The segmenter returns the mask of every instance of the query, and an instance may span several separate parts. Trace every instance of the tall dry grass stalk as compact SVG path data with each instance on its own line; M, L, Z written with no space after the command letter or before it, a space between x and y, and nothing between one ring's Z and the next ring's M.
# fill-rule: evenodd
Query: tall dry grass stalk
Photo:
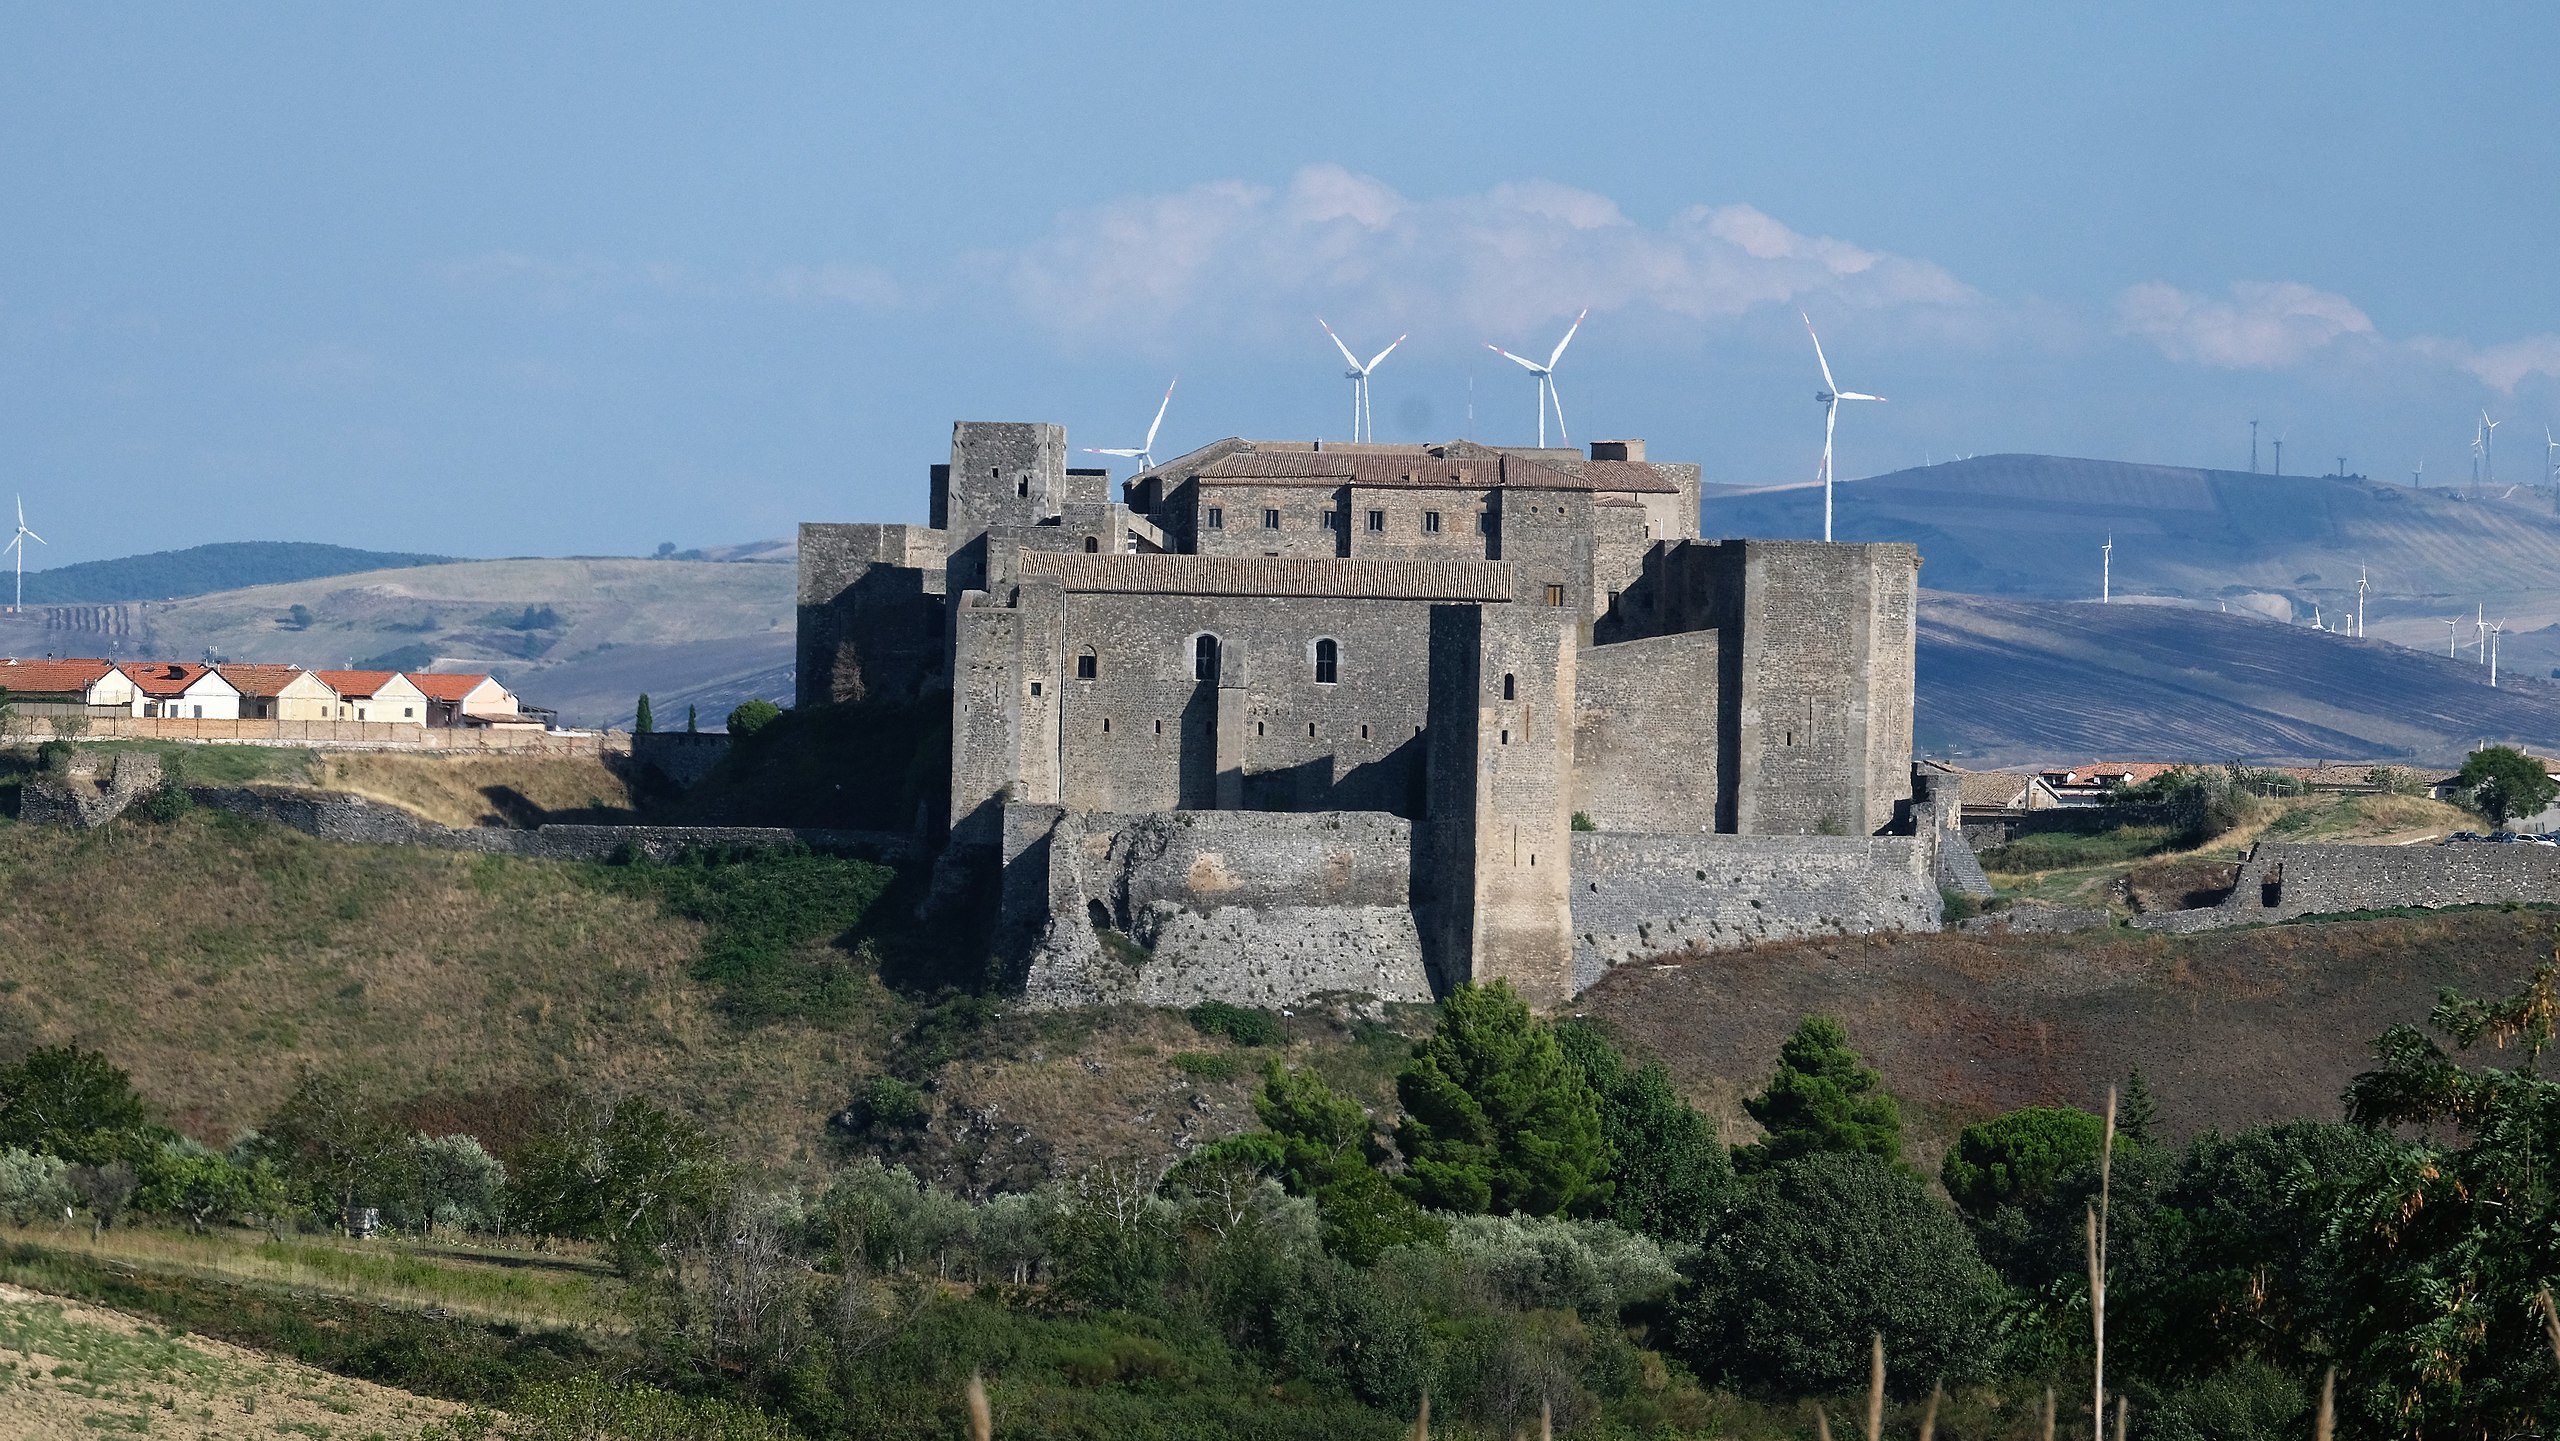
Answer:
M1550 1400L1542 1398L1539 1431L1540 1441L1553 1441L1552 1409Z
M1815 1414L1817 1441L1833 1441L1826 1410L1817 1405Z
M1421 1394L1416 1418L1413 1429L1413 1441L1429 1441L1430 1425L1430 1400L1427 1390Z
M1869 1392L1867 1401L1865 1435L1866 1441L1880 1441L1883 1416L1885 1381L1885 1353L1880 1331L1872 1336Z
M2537 1301L2545 1322L2546 1333L2555 1355L2555 1360L2560 1360L2560 1309L2556 1309L2548 1285L2538 1288Z
M992 1433L991 1411L982 1379L978 1373L972 1372L965 1393L972 1441L991 1441Z
M2116 1412L2114 1441L2126 1441L2128 1426L2129 1400L2120 1394L2116 1399Z
M2315 1441L2331 1441L2334 1429L2334 1398L2335 1366L2330 1366L2325 1373L2315 1421ZM2546 1292L2545 1301L2547 1307L2548 1301Z
M2045 1391L2042 1415L2041 1441L2054 1441L2056 1425L2056 1394L2054 1388L2048 1386Z
M2101 1192L2098 1204L2087 1212L2087 1251L2092 1309L2093 1343L2093 1441L2104 1437L2106 1429L2105 1347L2105 1319L2108 1211L2111 1198L2111 1164L2117 1117L2117 1090L2112 1084L2108 1087L2101 1151Z
M1918 1441L1934 1441L1938 1412L1943 1396L1943 1384L1934 1384L1927 1404L1918 1434Z

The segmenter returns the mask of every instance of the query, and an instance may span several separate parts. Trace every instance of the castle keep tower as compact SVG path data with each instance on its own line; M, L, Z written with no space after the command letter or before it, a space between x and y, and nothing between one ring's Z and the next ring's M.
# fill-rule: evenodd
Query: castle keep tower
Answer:
M1000 892L994 945L1041 1001L1232 999L1269 1004L1332 989L1414 999L1457 982L1501 978L1549 1005L1635 953L1796 933L1937 923L1926 837L1885 837L1908 798L1917 553L1909 546L1699 540L1697 467L1648 462L1641 441L1570 450L1223 441L1130 478L1115 504L1103 472L1068 469L1059 426L962 422L931 481L931 525L802 526L799 701L948 705L951 737L948 814L921 823L946 845L938 893Z

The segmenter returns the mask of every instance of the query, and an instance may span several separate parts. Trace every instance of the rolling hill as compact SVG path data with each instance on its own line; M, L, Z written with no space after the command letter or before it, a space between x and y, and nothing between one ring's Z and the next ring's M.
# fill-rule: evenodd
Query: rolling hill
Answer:
M2046 760L2249 760L2398 759L2430 764L2454 762L2485 737L2560 750L2560 683L2509 674L2492 690L2479 664L2242 614L2163 605L2033 601L1927 592L1922 601L1918 648L1917 744L1920 752L1983 766Z
M2485 599L2493 616L2534 596L2546 622L2560 619L2560 521L2552 489L2513 485L2496 493L2408 486L2353 477L2298 477L2032 455L1991 455L1843 482L1835 495L1835 532L1844 540L1907 540L1920 545L1927 584L1934 590L2053 600L2096 599L2101 545L2112 535L2114 592L2180 597L2309 622L2316 606L2329 623L2353 609L2359 566L2370 576L2369 631L2423 616L2423 627ZM1703 535L1777 538L1819 535L1821 494L1817 486L1799 485L1706 496ZM2443 642L2441 628L2412 633Z
M184 597L260 585L292 582L384 569L442 564L454 558L427 554L379 552L318 543L261 541L217 543L32 571L25 577L25 598L28 604L99 604Z

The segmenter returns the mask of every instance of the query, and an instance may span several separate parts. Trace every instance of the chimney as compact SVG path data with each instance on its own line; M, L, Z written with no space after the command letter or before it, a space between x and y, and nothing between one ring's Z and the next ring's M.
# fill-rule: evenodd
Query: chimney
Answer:
M1646 442L1641 439L1593 441L1590 446L1590 458L1595 461L1623 461L1644 462L1646 458Z

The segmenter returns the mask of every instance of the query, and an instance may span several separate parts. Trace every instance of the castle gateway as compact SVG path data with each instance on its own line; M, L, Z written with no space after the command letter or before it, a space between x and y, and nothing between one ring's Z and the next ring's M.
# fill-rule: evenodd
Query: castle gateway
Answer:
M1910 807L1917 551L1909 545L1700 540L1698 466L1649 462L1639 440L1568 449L1223 441L1136 474L1113 501L1105 471L1069 469L1061 426L963 421L931 479L931 525L807 524L800 529L798 703L888 700L950 706L951 781L940 895L991 898L994 946L1039 1002L1283 1003L1334 990L1413 1000L1460 981L1506 979L1540 1004L1558 1004L1614 964L1641 955L1787 936L1937 926L1936 827Z

